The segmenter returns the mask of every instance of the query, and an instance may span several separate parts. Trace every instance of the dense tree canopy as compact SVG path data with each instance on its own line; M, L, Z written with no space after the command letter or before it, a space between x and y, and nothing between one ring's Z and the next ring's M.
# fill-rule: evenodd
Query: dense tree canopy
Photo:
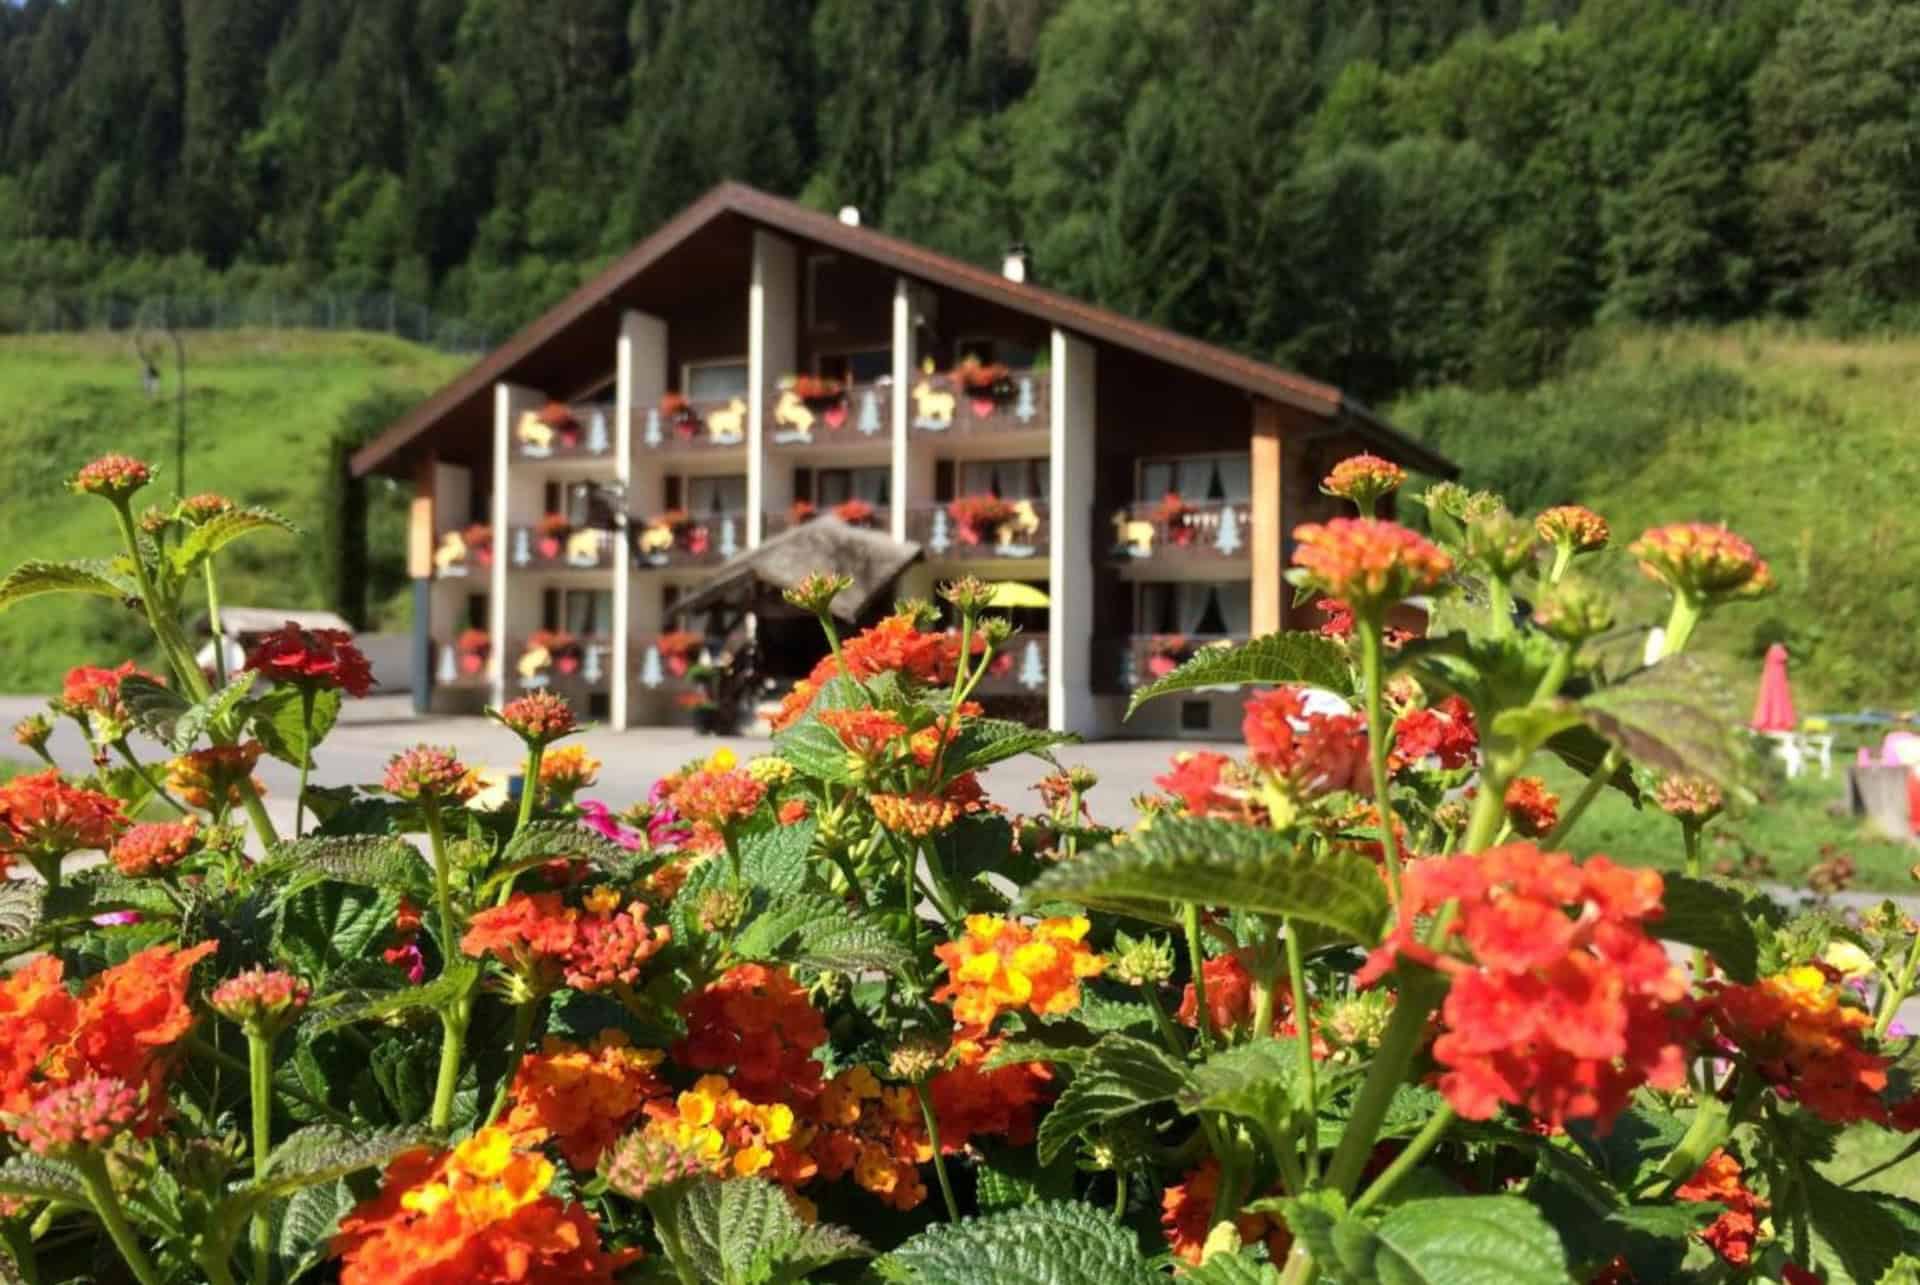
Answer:
M1920 9L1900 0L575 0L26 0L0 9L0 328L43 291L295 288L394 291L495 327L521 322L718 179L734 177L830 208L853 203L886 228L983 262L1023 239L1046 282L1259 355L1297 363L1376 395L1443 378L1522 383L1553 364L1574 332L1598 318L1719 319L1766 310L1816 312L1857 326L1897 316L1920 298Z

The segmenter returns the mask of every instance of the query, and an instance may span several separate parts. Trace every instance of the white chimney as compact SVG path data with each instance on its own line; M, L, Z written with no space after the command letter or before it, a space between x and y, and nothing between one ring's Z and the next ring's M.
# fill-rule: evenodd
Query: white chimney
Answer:
M839 221L848 226L857 227L861 225L861 216L858 208L851 205L842 206L838 215Z
M1016 242L1009 247L1003 261L1003 276L1012 282L1023 283L1027 280L1029 252L1025 244Z

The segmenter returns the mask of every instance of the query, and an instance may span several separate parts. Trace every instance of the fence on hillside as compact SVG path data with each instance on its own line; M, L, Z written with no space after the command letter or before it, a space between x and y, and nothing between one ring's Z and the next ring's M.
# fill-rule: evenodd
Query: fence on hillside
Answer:
M0 285L0 334L25 334L186 330L283 329L355 331L385 333L449 352L480 353L497 346L506 335L459 318L437 315L425 305L391 292L359 293L321 291L299 294L274 291L197 295L156 294L145 298L100 292L8 291Z

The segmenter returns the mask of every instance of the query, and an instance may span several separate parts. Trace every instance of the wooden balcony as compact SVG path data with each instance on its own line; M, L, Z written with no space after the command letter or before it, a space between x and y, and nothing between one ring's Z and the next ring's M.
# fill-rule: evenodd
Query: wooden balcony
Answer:
M612 638L594 635L576 636L555 631L542 631L522 640L513 641L507 652L507 685L510 691L531 691L545 688L570 698L610 690L613 647Z
M490 574L493 562L493 553L490 530L486 524L472 524L463 528L444 530L436 538L433 560L435 578L448 580L471 578L484 583Z
M610 570L614 564L616 533L602 528L583 526L548 532L539 527L522 525L511 528L508 552L509 567L515 570L553 571L583 571Z
M1251 503L1247 501L1192 501L1176 505L1163 501L1139 502L1112 514L1105 538L1112 559L1123 562L1146 562L1180 564L1242 560L1249 557Z
M1049 647L1049 635L1020 632L1013 635L1002 651L994 656L977 690L982 696L1000 696L1019 695L1044 697L1047 690Z
M696 452L744 449L747 432L747 403L741 396L713 401L676 403L636 410L635 438L637 450L665 452Z
M976 506L982 511L969 520L967 500L981 497L966 497L948 504L919 507L908 514L907 537L922 544L930 560L974 560L1046 558L1050 545L1046 502L1034 500L1011 500L996 506Z
M921 374L909 389L908 420L914 433L1047 432L1050 427L1050 371L1029 369L1008 372L985 383L963 377L957 372Z
M772 536L791 529L822 514L837 516L853 525L883 532L889 529L890 511L886 506L868 506L866 514L855 519L849 516L852 510L845 513L838 511L845 506L829 505L819 513L799 517L792 511L766 513L763 519L765 535Z
M719 565L745 550L747 534L746 515L729 513L692 517L682 511L646 518L634 517L631 526L635 567L665 569Z
M821 396L804 396L813 390L806 385L781 389L768 400L766 424L767 442L774 451L801 452L818 447L870 446L887 449L890 439L892 381L888 380L854 384Z
M436 638L433 642L433 682L435 687L453 690L487 691L491 685L488 670L488 650L484 645L484 636L477 631L468 631L472 637Z
M571 461L603 459L612 464L617 443L615 409L612 404L600 403L567 404L554 402L541 409L524 412L512 430L512 450L515 459L523 461Z
M1091 676L1095 691L1128 693L1171 672L1204 648L1245 642L1247 638L1239 636L1169 635L1168 634L1094 639ZM1231 686L1226 688L1205 690L1232 691Z

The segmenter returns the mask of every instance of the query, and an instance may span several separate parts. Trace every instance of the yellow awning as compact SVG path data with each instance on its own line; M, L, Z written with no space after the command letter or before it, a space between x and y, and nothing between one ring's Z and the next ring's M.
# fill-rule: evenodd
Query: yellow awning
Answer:
M1016 581L990 582L991 595L989 606L1003 608L1045 608L1050 606L1050 599L1045 591L1033 583Z

